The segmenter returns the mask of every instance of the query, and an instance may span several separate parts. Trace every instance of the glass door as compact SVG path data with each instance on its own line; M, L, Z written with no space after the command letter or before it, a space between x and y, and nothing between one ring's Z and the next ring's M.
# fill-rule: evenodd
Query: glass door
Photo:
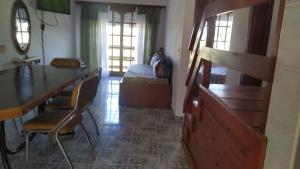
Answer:
M137 34L138 33L136 21L136 12L110 12L110 18L109 23L107 28L108 34L108 45L109 67L111 75L121 75L126 72L131 65L134 64L136 58Z

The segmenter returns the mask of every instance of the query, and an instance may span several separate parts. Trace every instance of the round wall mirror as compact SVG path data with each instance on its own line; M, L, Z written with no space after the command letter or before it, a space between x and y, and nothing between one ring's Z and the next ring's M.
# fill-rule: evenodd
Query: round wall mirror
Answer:
M22 0L16 0L14 4L12 9L11 20L11 27L12 39L18 52L18 53L23 55L27 53L29 49L30 45L31 37L31 29L30 18L28 10L25 4Z

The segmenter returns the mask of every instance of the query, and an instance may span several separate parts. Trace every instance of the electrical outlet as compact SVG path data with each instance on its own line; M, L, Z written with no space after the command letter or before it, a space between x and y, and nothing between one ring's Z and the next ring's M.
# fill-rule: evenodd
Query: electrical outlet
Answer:
M5 45L0 45L0 53L4 53L5 51Z

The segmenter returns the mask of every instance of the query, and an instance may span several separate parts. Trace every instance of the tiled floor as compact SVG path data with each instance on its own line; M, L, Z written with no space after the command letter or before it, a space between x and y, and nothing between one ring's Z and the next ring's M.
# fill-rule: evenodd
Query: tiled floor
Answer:
M118 107L119 82L120 78L111 77L107 78L102 78L100 87L98 93L97 98L92 106L92 109L97 119L101 132L100 136L97 136L95 130L87 117L84 118L84 123L92 137L96 152L96 160L93 161L89 152L88 145L79 129L76 129L76 133L73 138L69 136L62 139L65 146L66 150L71 158L76 169L188 169L183 151L180 144L181 132L181 122L175 118L170 110L122 108ZM60 151L55 144L50 152L47 151L47 137L43 135L38 135L30 144L30 169L69 169ZM24 150L14 156L9 156L13 169L19 169L24 168L25 154ZM15 133L10 122L7 123L8 137L10 148L17 144ZM0 163L0 168L3 166Z

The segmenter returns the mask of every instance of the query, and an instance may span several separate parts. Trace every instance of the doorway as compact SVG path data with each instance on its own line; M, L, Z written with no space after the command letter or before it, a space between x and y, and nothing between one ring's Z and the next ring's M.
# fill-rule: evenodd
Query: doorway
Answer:
M107 39L108 47L108 61L109 71L110 75L123 75L128 69L134 63L136 59L137 47L137 36L138 32L137 23L137 13L134 11L129 12L123 11L110 11L109 16L109 21L107 27L108 41Z

